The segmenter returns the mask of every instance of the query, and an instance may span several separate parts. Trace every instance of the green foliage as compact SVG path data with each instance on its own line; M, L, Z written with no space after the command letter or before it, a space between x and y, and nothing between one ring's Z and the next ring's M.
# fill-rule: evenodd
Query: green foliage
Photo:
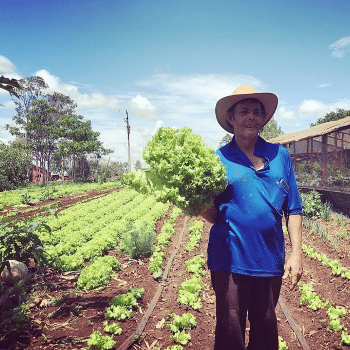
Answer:
M194 309L197 310L201 308L202 306L201 299L199 298L199 294L204 287L204 284L200 277L194 276L190 279L186 280L182 283L179 291L178 302L182 304L190 306Z
M174 333L172 337L176 340L175 341L183 345L186 345L191 338L190 334L185 332L185 330L189 330L197 326L195 316L189 313L185 313L181 316L174 313L172 314L173 320L173 321L168 324L168 326L171 330Z
M325 123L332 121L339 120L344 118L350 116L350 110L346 110L337 108L335 113L334 111L331 112L326 114L324 117L317 119L316 123L311 123L310 126L315 126L320 124Z
M278 338L279 342L279 349L277 350L288 350L288 345L287 347L286 341L283 341L283 338L279 336Z
M150 259L149 265L148 269L153 273L153 277L156 279L160 277L162 273L163 268L163 264L165 256L165 254L164 253L159 251L154 251Z
M114 275L114 271L120 270L121 266L119 262L115 257L111 256L104 256L95 258L90 262L88 266L83 269L78 279L77 284L78 288L89 290L102 286L107 285L109 281L112 277Z
M38 231L44 231L51 233L50 227L41 221L35 221L31 222L28 220L24 220L20 223L2 224L0 226L0 274L7 263L7 261L12 259L14 260L27 262L29 258L33 258L37 265L40 265L47 262L45 257L43 245L38 235Z
M141 259L145 257L151 253L153 245L155 235L154 230L151 230L144 225L139 228L132 228L130 224L129 227L122 235L120 245L120 250L126 253L133 259Z
M262 131L260 134L260 135L263 139L268 140L270 139L284 134L284 133L281 128L282 127L279 127L276 120L275 120L273 116L268 123L264 126Z
M327 201L324 203L322 203L321 217L326 220L329 221L331 216L332 206L333 205L329 202Z
M322 204L320 196L320 194L316 191L313 190L307 193L300 193L301 197L303 209L303 216L305 216L309 218L317 218L321 215L322 211Z
M190 240L186 245L186 250L189 251L193 250L196 247L198 247L201 241L202 237L202 233L204 226L204 225L203 221L199 220L195 220L192 224L188 230L188 231L190 235Z
M170 346L165 349L166 350L183 350L183 347L180 345L172 345L174 346Z
M143 152L143 156L145 160L151 167L145 172L138 172L127 174L123 177L127 183L133 186L138 190L148 193L154 193L157 199L165 201L171 201L183 209L187 215L196 215L213 205L214 196L224 190L227 186L225 169L220 161L219 157L212 148L206 146L201 137L197 134L192 133L192 129L186 127L178 129L161 127L147 144Z
M114 297L110 303L110 306L106 309L105 317L112 318L119 320L123 320L131 317L132 311L132 307L137 305L137 299L141 298L144 292L144 288L131 287L133 288L129 288L125 294L120 294Z
M316 294L315 290L314 290L312 282L307 283L300 281L298 284L299 288L302 292L300 299L300 305L304 305L313 310L316 311L331 305L328 299L326 302L323 302L320 296Z
M205 262L198 254L191 259L185 262L187 266L186 271L190 272L196 275L199 275L204 276L206 272L203 268L205 264Z
M332 259L328 258L325 253L319 253L315 251L310 247L302 243L302 248L305 253L309 256L319 261L324 265L330 267L332 270L332 274L335 276L340 276L342 277L350 280L350 270L346 267L342 266L339 261L340 260Z
M24 145L20 142L10 142L7 144L5 144L0 141L0 192L12 190L21 187L25 186L28 180L28 174L30 169L31 161L31 157L29 153L21 146Z
M330 321L329 322L328 330L338 332L343 329L345 329L345 326L340 323L340 318L344 317L346 314L346 308L344 307L330 307L327 311L327 315Z
M89 339L88 342L88 350L108 350L113 348L116 343L111 336L103 336L100 331L96 331L91 334Z
M103 323L105 332L111 333L115 335L120 335L122 332L122 330L119 323L115 322L110 324L109 326L108 321L106 321Z
M344 331L343 330L341 337L341 344L345 345L350 346L350 334L349 334Z

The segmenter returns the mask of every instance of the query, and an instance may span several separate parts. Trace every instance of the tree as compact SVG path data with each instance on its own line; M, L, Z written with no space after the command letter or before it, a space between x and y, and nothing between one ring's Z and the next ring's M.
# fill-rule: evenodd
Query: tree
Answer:
M0 191L11 190L19 187L24 186L28 179L28 175L30 168L31 162L31 158L24 147L22 142L18 141L14 141L7 144L0 142Z
M282 127L279 127L276 120L272 117L269 122L265 125L261 133L260 132L260 136L266 140L270 140L269 139L285 134L284 133L281 128Z
M223 147L224 146L229 143L232 139L232 135L228 134L226 134L220 142L219 144L219 148Z
M10 94L11 95L15 95L13 96L19 97L15 89L21 89L21 87L18 83L16 79L10 79L3 76L1 76L0 79L0 88L5 90L9 92Z
M31 107L25 118L17 116L16 122L19 126L10 128L11 134L17 136L17 138L23 139L25 144L39 164L39 165L43 170L43 182L47 182L47 172L44 170L49 170L52 156L57 148L58 138L57 129L59 126L59 121L55 121L54 110L45 100L37 100L32 102Z
M136 170L140 170L142 166L141 163L140 159L139 161L138 159L135 163L135 167L134 165L135 169Z
M77 115L63 115L60 120L60 127L58 131L58 134L61 138L58 149L56 153L57 156L64 156L70 158L72 170L72 177L74 181L76 178L76 166L78 165L77 161L83 156L89 154L95 154L99 157L114 152L111 150L103 148L102 142L97 139L100 133L92 130L90 121L82 121L83 116Z
M338 109L337 108L336 112L332 111L332 112L326 114L325 116L318 119L317 119L316 123L311 123L310 126L315 126L320 124L325 123L332 121L339 120L344 118L350 116L350 110Z

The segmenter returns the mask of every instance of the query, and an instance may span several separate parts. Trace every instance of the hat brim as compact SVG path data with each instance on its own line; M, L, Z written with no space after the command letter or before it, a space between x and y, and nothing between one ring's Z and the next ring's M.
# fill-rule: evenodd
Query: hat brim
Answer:
M264 105L265 111L265 120L263 126L265 126L270 120L274 114L276 110L278 102L278 99L276 95L272 93L253 93L249 94L231 95L221 98L217 103L215 109L216 117L218 122L222 128L230 133L234 134L233 127L227 121L227 113L230 108L235 104L245 99L253 98L258 100Z

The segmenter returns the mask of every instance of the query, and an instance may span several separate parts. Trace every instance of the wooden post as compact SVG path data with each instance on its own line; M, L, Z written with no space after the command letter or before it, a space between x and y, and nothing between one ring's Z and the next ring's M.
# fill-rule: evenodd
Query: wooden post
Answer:
M313 176L314 173L314 158L313 143L313 138L309 139L311 140L311 172Z
M326 135L322 135L322 145L321 149L322 155L322 186L326 187L327 186L328 168L327 170L328 164L328 152L327 154L328 148L328 134L324 134Z
M130 144L130 128L128 114L127 109L126 112L126 116L125 120L127 124L127 128L128 142L128 172L131 172L131 161Z

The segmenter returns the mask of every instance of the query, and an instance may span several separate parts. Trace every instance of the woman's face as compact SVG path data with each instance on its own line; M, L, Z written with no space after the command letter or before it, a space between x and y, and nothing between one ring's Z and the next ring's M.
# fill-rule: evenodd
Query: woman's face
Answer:
M264 114L261 105L258 101L246 100L242 100L235 105L234 109L234 113L228 113L227 120L228 123L234 127L234 133L235 137L244 138L256 138L264 124Z

